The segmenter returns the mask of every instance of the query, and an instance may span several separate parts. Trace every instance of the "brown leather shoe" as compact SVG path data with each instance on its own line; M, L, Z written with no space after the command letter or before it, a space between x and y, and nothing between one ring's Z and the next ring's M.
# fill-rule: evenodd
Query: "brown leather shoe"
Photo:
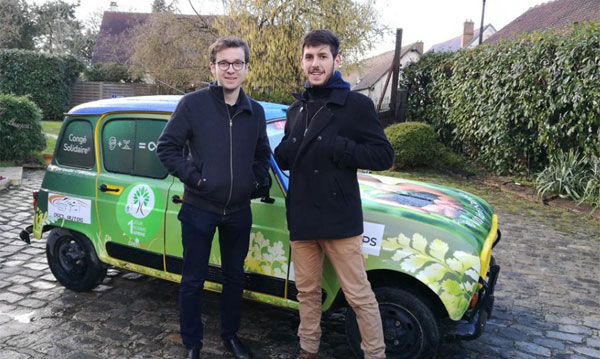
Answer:
M318 357L318 353L311 353L306 351L301 348L299 348L296 354L295 359L317 359Z

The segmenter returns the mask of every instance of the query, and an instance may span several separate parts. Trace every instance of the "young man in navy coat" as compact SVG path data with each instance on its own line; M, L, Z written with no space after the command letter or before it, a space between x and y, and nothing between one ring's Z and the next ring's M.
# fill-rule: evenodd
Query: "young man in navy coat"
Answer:
M385 358L385 346L378 304L367 278L362 250L363 218L357 174L357 169L384 170L392 166L393 150L384 133L371 100L362 94L352 92L335 67L340 65L339 47L340 43L334 34L327 30L314 30L305 35L301 43L302 54L300 63L306 77L305 92L295 96L296 100L288 110L284 137L275 150L275 157L281 169L290 171L289 187L286 202L296 286L298 290L300 321L298 332L300 346L296 359L317 359L321 332L320 326L321 310L321 285L323 255L327 256L334 268L347 301L355 312L362 340L361 347L367 359Z
M157 155L169 172L180 179L184 184L183 204L178 216L182 229L183 263L179 302L180 308L180 330L183 343L188 349L187 358L198 358L203 344L203 324L201 318L201 296L208 268L208 261L215 229L219 228L219 239L221 255L221 267L225 278L221 298L221 336L225 346L233 353L234 357L244 359L252 357L250 350L240 341L236 334L240 326L240 316L244 277L243 264L248 251L250 230L252 222L250 200L253 193L268 180L268 162L270 151L266 130L264 110L257 102L247 97L241 87L248 70L249 48L243 40L232 37L225 37L217 40L209 49L211 71L217 80L209 87L186 95L181 99L158 141Z

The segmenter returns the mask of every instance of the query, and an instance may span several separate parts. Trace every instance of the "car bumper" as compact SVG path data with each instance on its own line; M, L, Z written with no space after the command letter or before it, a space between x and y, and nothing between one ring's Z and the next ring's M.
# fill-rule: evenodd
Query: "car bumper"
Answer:
M30 236L33 232L33 227L31 224L21 231L19 235L20 239L28 244L30 244L31 241Z
M500 266L492 259L488 272L487 281L480 278L481 289L478 292L478 300L474 307L470 308L465 314L461 320L455 323L452 327L446 330L446 340L472 340L478 338L484 331L487 320L491 317L494 304L494 291L496 283L500 270Z

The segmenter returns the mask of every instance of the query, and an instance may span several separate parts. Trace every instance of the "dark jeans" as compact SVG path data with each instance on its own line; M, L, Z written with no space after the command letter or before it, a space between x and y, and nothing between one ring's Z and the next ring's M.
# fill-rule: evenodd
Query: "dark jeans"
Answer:
M215 229L219 229L219 238L221 257L221 266L224 277L223 289L220 297L221 335L223 339L231 339L239 329L242 295L244 284L244 275L243 264L249 248L249 238L252 220L251 209L247 208L227 215L222 215L204 211L191 205L184 203L178 215L182 227L183 261L182 279L180 285L179 303L180 307L180 333L185 347L202 347L203 331L203 325L201 317L203 285L207 274L210 251Z

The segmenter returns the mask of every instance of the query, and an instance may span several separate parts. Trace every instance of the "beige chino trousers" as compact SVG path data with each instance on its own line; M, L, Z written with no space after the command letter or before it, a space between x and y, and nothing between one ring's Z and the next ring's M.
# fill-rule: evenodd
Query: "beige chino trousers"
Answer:
M356 314L357 321L362 340L361 345L365 359L376 359L385 358L385 346L381 319L377 301L369 283L365 270L365 263L362 251L362 235L341 239L331 239L292 241L291 245L295 282L298 293L300 324L298 330L301 349L313 353L318 353L321 334L320 322L321 316L321 283L324 254L328 258L334 269L346 299Z

